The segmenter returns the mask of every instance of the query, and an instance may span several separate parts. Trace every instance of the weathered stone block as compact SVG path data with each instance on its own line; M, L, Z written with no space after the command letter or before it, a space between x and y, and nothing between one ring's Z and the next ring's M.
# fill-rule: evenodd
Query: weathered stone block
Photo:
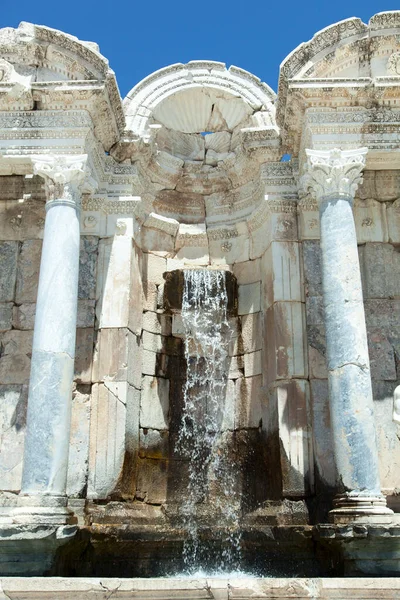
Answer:
M282 476L283 495L291 496L303 496L309 494L314 488L313 455L311 429L311 417L308 382L301 380L293 380L288 382L281 382L270 392L277 397L280 449L280 457Z
M167 336L171 335L172 331L172 323L171 316L167 315L159 314L151 311L147 311L143 313L143 329L151 333Z
M0 302L8 302L13 300L15 291L17 272L18 242L12 241L4 241L0 243Z
M92 368L94 345L94 332L92 328L78 328L76 332L76 347L75 356L74 379L81 383L90 383L92 379Z
M388 225L389 243L396 244L400 243L400 199L398 199L392 204L387 206L387 219Z
M384 332L381 328L372 327L368 329L368 348L370 361L371 377L378 380L395 380L397 379L394 349Z
M18 261L18 266L16 290L16 302L19 304L30 302L36 302L39 276L40 262L42 246L41 240L28 240L22 243Z
M264 306L267 308L277 301L302 301L302 285L300 273L299 244L295 242L277 242L273 241L270 245L262 258L263 290Z
M262 312L240 316L237 336L234 335L229 345L229 354L232 356L261 350L262 346Z
M265 340L268 382L272 382L278 379L286 379L292 377L307 377L307 367L305 341L305 322L304 305L299 302L277 302L267 310L264 329L265 333Z
M321 379L326 379L328 375L326 360L326 344L325 329L323 325L307 326L308 351L309 367L309 375L310 379L314 378Z
M13 303L0 303L0 331L5 331L10 330L12 326L13 316Z
M140 429L139 437L140 441L139 448L139 455L141 458L168 459L169 455L169 436L168 431L161 431L153 429Z
M132 264L132 238L127 235L115 235L113 239L101 240L99 248L99 269L102 274L98 281L97 293L98 303L96 310L97 317L101 328L111 327L109 328L127 327L129 322L130 300L130 276Z
M32 351L33 331L28 331L12 330L0 334L0 356L21 354L25 354L30 358Z
M24 354L17 354L13 355L9 355L1 356L0 361L0 382L4 384L23 384L29 382L30 368L30 357Z
M21 484L23 462L24 430L25 432L28 387L24 385L0 385L0 474L1 488L4 490L15 491L19 491Z
M229 371L228 375L229 379L236 379L244 376L244 359L243 355L238 355L230 358L229 363Z
M320 229L318 207L311 202L308 204L304 202L300 202L298 214L298 218L299 240L318 240L320 236Z
M322 380L311 380L310 384L311 388L311 400L313 429L314 447L314 456L316 472L316 479L318 482L318 490L320 493L329 492L336 486L336 471L333 450L332 452L333 444L331 431L328 388L328 381Z
M144 311L151 311L156 312L157 310L158 293L158 289L156 284L148 280L143 287L143 307L142 307Z
M235 429L248 428L256 428L260 427L262 417L261 410L261 404L260 391L262 383L262 376L254 377L243 377L236 380L235 385Z
M140 335L142 326L143 301L144 301L143 295L144 289L142 278L142 252L133 242L132 253L130 297L129 318L129 329L137 335Z
M400 426L392 420L393 400L393 396L394 390L399 382L387 382L382 381L373 383L374 409L380 467L380 478L383 493L387 494L398 493L400 477Z
M168 358L166 354L158 353L153 352L148 350L142 350L142 373L145 375L150 375L160 377L166 377L168 368Z
M80 247L79 272L78 297L84 299L95 299L96 295L96 272L98 248L98 238L94 236L81 236Z
M324 311L323 296L307 296L306 299L306 312L307 326L318 325L324 325L325 321L324 315Z
M105 380L126 381L127 377L128 353L128 330L124 328L116 329L106 328L98 331L93 361L92 381L96 382L100 382Z
M114 490L121 475L125 456L125 443L126 409L128 386L127 382L108 382L104 384L94 384L92 388L90 426L89 462L87 498L106 498Z
M23 304L19 306L14 306L13 309L12 321L12 325L15 329L28 330L33 329L34 325L36 306L33 302L28 304Z
M262 360L261 351L256 351L258 352L248 353L244 354L243 359L244 357L244 373L246 378L261 374L262 372Z
M242 315L260 312L261 307L261 282L256 282L250 284L242 285L238 286L238 314Z
M78 300L77 321L77 327L86 328L84 327L92 328L94 327L95 317L95 301L87 299Z
M353 211L358 243L373 242L388 242L388 230L386 208L385 204L372 199L365 200L355 199Z
M4 201L0 202L0 239L5 240L30 240L42 237L45 217L45 203L42 201L34 201L30 203L26 202L22 203L17 200L22 199L23 191L13 194L13 200Z
M89 441L90 435L89 431L90 421L90 386L85 386L84 390L78 388L74 390L73 395L71 419L71 426L68 467L67 484L67 495L70 497L82 497L85 491L87 483L89 448Z
M322 295L322 281L321 258L320 244L319 241L315 241L307 240L302 243L304 272L305 290L305 296L317 296Z
M169 462L165 460L144 458L139 459L138 470L137 495L139 499L152 504L164 504L167 500L169 466Z
M241 262L236 262L233 267L233 273L237 280L238 285L244 285L257 282L261 280L261 260L259 257L258 259Z
M360 262L362 278L364 299L376 298L394 298L400 296L400 254L399 250L390 244L373 243L368 243L359 248Z
M161 256L151 253L144 252L143 255L143 282L150 282L156 285L164 283L163 275L167 270L167 259Z
M166 379L144 376L142 382L142 391L140 413L140 428L149 428L161 430L168 429L169 395L169 381Z

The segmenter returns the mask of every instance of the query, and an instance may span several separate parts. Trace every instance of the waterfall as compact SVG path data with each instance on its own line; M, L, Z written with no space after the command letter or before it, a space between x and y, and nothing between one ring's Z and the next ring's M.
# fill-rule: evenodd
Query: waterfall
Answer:
M227 414L227 389L229 365L228 347L231 335L227 312L227 295L224 271L210 270L185 270L182 309L182 318L185 336L184 341L185 356L187 364L187 375L183 393L183 411L177 443L177 451L186 462L188 469L188 484L187 495L181 507L181 516L187 535L183 551L185 570L191 574L203 568L214 572L231 571L238 568L240 556L240 536L239 532L240 498L236 488L238 484L237 466L228 445L232 447L233 429L232 403L230 407L231 415ZM214 548L204 532L212 530L212 538L219 540Z

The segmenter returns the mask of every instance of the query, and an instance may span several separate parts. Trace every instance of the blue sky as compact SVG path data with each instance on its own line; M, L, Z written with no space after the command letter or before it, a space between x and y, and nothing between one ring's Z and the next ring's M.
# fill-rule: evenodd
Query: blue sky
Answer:
M337 21L353 16L360 17L365 23L375 13L398 8L389 3L367 0L347 1L343 0L295 1L219 0L119 0L63 0L4 0L0 16L0 25L16 27L20 21L27 21L59 29L85 40L97 42L103 55L107 57L116 74L121 94L123 98L135 84L153 71L173 63L202 59L214 60L236 65L252 72L276 90L280 63L298 44L311 38L315 32Z

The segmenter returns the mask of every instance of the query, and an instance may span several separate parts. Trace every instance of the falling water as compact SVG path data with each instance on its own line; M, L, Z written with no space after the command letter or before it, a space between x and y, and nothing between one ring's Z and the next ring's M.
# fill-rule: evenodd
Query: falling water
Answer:
M227 409L228 355L228 346L231 334L227 313L227 295L224 271L208 270L185 270L182 310L182 318L185 335L185 356L187 363L187 376L183 395L184 403L181 423L176 449L188 462L188 484L187 495L181 508L181 515L187 534L183 552L185 568L188 573L193 573L201 569L210 569L214 572L231 571L238 568L240 559L240 543L239 522L240 510L239 495L237 491L237 466L229 447L232 436L233 423L228 421L232 416ZM216 543L213 549L205 532L211 529Z

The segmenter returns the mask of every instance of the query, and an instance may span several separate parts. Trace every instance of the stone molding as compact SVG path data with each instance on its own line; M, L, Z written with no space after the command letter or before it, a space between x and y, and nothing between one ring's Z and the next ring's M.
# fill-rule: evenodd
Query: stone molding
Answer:
M306 172L301 179L300 184L303 189L307 190L311 187L319 203L325 197L347 196L353 200L357 188L362 180L362 171L365 165L366 155L369 149L365 148L350 150L341 150L337 148L329 151L310 150L306 148L306 154L308 158L308 162L306 166Z
M88 183L89 175L86 167L87 161L87 155L57 156L32 156L33 171L35 175L38 175L44 178L47 198L47 202L46 209L57 204L67 204L75 206L80 206L80 191L83 186ZM95 187L94 181L92 180L93 187Z

